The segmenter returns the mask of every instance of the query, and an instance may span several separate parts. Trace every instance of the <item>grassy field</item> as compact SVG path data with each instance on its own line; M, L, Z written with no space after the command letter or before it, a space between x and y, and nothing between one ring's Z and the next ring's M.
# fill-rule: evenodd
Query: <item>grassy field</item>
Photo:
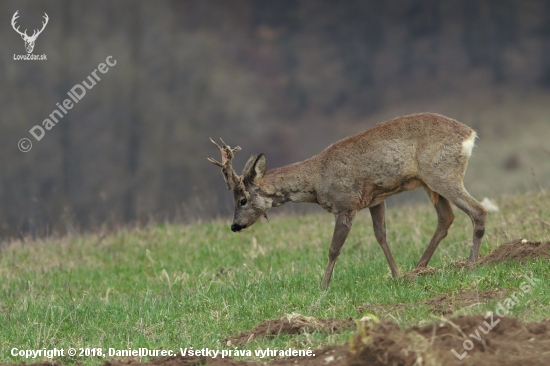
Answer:
M467 258L472 228L469 218L455 207L456 219L447 238L441 244L429 265L442 268L433 275L411 279L391 279L386 260L374 237L368 210L359 215L336 266L335 275L327 292L320 290L333 223L331 214L273 218L269 224L262 222L239 234L231 233L227 222L214 222L191 226L158 226L103 236L87 235L40 241L20 241L4 244L0 252L0 363L37 362L47 359L26 359L9 355L12 348L24 349L97 347L123 349L142 347L177 350L181 347L220 349L227 347L223 341L267 319L277 318L293 312L318 318L359 318L363 316L356 308L365 304L411 303L403 309L389 316L403 326L433 322L435 317L428 307L412 305L442 293L503 288L518 289L523 274L530 273L541 281L527 300L513 308L511 316L533 321L550 317L550 269L546 260L529 261L524 265L514 262L468 270L455 267L451 263ZM502 210L489 215L481 255L485 254L513 238L524 238L535 241L550 240L550 194L539 192L515 196L503 196L496 200ZM403 272L411 270L425 248L436 226L436 217L433 208L427 204L389 209L387 213L388 241L397 262ZM302 349L347 342L353 331L333 335L318 333L254 340L240 349L292 347ZM59 360L64 363L100 364L110 357L65 357ZM494 309L494 302L486 305L461 309L455 314L477 314Z

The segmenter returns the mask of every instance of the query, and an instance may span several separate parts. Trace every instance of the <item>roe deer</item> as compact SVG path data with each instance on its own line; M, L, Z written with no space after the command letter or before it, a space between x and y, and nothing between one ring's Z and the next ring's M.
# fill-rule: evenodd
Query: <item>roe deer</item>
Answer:
M471 218L473 225L473 241L468 262L476 262L483 236L487 210L467 192L463 184L463 179L476 137L475 131L453 119L433 113L422 113L399 117L379 124L368 130L336 142L317 155L304 161L267 171L265 154L250 157L241 176L235 174L232 167L232 158L240 146L232 149L223 142L222 148L212 140L222 154L222 163L211 158L207 159L221 168L229 190L233 190L235 209L231 230L237 232L252 225L272 207L276 207L290 201L316 203L335 215L335 227L328 255L328 263L322 283L323 289L328 286L337 259L358 211L368 207L371 213L375 236L385 255L393 276L397 277L399 272L386 241L385 208L385 199L391 195L421 187L425 189L435 207L438 219L436 231L416 267L426 267L441 240L445 238L454 218L451 201Z

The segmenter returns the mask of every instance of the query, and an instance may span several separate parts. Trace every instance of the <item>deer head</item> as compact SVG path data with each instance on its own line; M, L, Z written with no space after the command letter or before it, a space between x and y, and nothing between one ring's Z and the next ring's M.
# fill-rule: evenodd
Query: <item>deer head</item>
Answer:
M16 20L19 16L18 15L18 10L13 16L11 23L14 30L19 34L20 34L25 43L25 47L28 54L32 53L35 45L35 42L39 34L43 31L47 24L49 20L49 18L45 12L45 16L43 16L45 20L42 24L42 29L38 30L34 30L33 34L30 36L27 35L26 30L23 32L19 31L19 25L16 29Z
M271 200L264 191L261 181L267 169L265 155L261 154L257 157L252 155L245 166L242 176L235 175L232 165L232 160L235 152L242 149L238 146L232 149L220 139L223 145L221 147L211 139L211 141L219 150L222 156L222 163L208 157L209 161L222 168L222 173L229 190L233 190L235 209L231 230L235 232L240 231L252 225L262 216L267 219L266 211L271 207Z

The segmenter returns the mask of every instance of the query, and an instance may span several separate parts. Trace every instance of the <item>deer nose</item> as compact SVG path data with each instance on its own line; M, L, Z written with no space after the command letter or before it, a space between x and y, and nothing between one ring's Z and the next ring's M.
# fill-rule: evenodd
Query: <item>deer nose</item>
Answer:
M240 231L243 227L238 224L232 224L231 226L231 230L234 232L236 232Z

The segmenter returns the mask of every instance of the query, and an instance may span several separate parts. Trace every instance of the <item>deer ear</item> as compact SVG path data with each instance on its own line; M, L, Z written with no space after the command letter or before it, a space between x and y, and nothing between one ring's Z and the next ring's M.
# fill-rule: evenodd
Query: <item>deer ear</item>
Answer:
M257 158L255 155L251 156L246 164L243 172L243 176L246 182L253 183L257 183L261 179L262 179L265 174L267 167L266 159L264 154L260 154Z
M259 155L254 164L254 171L255 175L254 179L262 179L264 176L266 172L267 168L267 164L265 155L263 153Z

